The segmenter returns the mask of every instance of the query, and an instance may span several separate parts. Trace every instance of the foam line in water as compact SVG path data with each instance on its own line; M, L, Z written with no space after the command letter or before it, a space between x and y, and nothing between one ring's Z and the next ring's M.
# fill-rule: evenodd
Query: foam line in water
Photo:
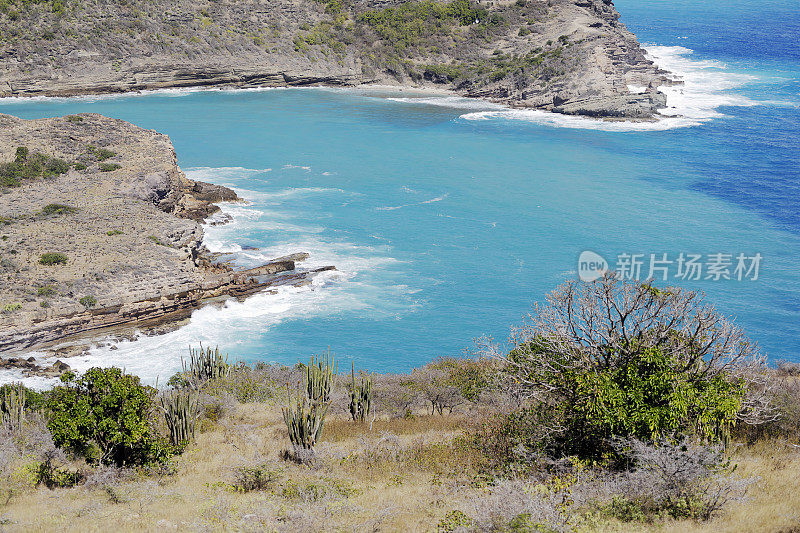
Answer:
M51 101L56 102L65 101L91 102L141 97L148 96L181 97L202 92L217 92L233 94L238 93L261 92L294 89L289 87L258 87L236 88L206 87L184 87L180 88L171 88L151 89L127 92L92 94L69 96L18 96L0 97L0 104L13 104L17 103L24 104L33 101Z
M449 195L449 192L434 198L418 202L407 204L400 205L396 206L390 206L376 207L375 210L380 211L388 211L395 210L403 208L428 204L439 202L446 199Z
M387 100L400 103L444 107L456 109L490 110L494 109L501 110L506 108L501 105L477 99L457 96L419 96L417 97L388 97Z
M324 228L288 220L291 216L262 207L276 195L264 192L264 198L247 196L254 204L221 203L221 215L233 218L229 224L205 227L205 245L213 252L231 253L240 266L256 266L275 258L299 251L308 252L311 256L297 266L302 270L335 264L337 270L318 273L307 287L279 286L274 294L258 293L241 302L231 299L218 306L208 305L193 312L188 324L174 331L162 335L119 341L103 340L96 342L86 355L72 357L66 361L75 371L82 372L94 366L118 366L152 384L162 384L181 367L181 358L187 355L189 346L216 346L233 356L263 343L262 337L272 328L285 321L349 314L371 319L394 318L413 311L419 304L413 295L418 289L404 285L394 273L401 262L391 256L391 248L384 244L365 246L326 238L320 234ZM58 383L53 379L24 377L17 369L0 372L0 383L22 380L26 385L46 388ZM298 194L342 194L339 189L307 188ZM218 177L230 169L201 169L209 176ZM249 238L256 248L242 246ZM234 169L230 176L248 169ZM52 364L55 360L44 360L39 364Z
M724 116L717 109L724 106L752 106L760 103L731 92L757 78L746 74L728 72L724 64L713 60L698 60L692 58L693 50L679 46L645 46L646 53L659 67L671 73L674 79L684 81L681 85L659 87L667 98L667 108L661 111L662 117L652 122L610 121L574 116L561 115L538 110L508 109L468 113L459 117L468 120L489 120L493 119L516 120L557 127L581 129L592 129L614 132L659 131L700 125L710 120ZM642 92L643 87L629 87L632 93Z

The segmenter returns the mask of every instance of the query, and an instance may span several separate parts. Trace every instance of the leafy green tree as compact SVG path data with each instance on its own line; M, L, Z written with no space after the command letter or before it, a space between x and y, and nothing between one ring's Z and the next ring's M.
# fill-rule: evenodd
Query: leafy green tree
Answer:
M519 389L532 408L525 411L536 420L520 427L542 427L527 444L560 454L594 458L613 453L609 440L613 437L633 437L647 441L691 435L707 442L725 440L736 421L755 422L773 416L764 389L766 370L762 356L740 331L702 301L702 295L674 288L660 290L648 284L621 280L609 276L588 284L567 283L549 295L547 305L538 307L528 323L514 331L511 341L512 349L505 355L507 387Z
M137 465L165 461L172 453L165 439L159 435L153 423L153 400L156 391L151 387L141 385L138 377L125 374L118 368L92 368L77 379L70 373L63 378L65 385L53 388L47 400L46 407L50 415L48 425L56 445L67 448L91 461L99 461L120 465Z

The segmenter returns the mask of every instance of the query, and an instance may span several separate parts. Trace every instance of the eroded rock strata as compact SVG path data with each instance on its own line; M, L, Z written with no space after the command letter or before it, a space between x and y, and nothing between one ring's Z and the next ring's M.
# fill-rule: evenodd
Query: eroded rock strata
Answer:
M239 200L234 191L221 186L188 180L178 166L175 153L168 136L94 113L28 121L0 114L0 164L21 160L19 184L9 183L9 167L0 168L0 178L5 176L6 186L0 186L0 354L48 345L70 337L127 325L162 323L184 318L205 302L226 297L241 297L282 284L305 284L318 270L296 269L296 263L308 258L302 252L247 270L237 270L224 263L216 262L203 246L202 220L220 209L216 202ZM42 176L23 176L40 164ZM52 166L56 175L46 176Z
M61 96L181 87L238 87L387 84L452 90L459 94L508 104L569 114L647 120L666 104L658 87L671 81L646 57L635 36L624 27L611 0L443 0L435 3L398 0L129 0L125 2L102 0L86 3L7 0L11 7L0 13L0 96Z

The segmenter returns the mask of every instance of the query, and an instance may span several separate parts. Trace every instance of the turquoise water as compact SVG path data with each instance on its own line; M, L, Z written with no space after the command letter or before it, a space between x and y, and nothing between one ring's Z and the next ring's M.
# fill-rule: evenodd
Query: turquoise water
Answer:
M796 3L770 2L754 15L744 2L712 6L699 2L617 1L624 20L662 65L684 75L687 85L670 93L670 103L684 116L648 126L611 125L532 112L512 111L455 98L321 89L179 92L105 98L0 101L0 111L27 118L95 111L169 134L182 167L190 177L234 186L250 204L224 206L233 223L207 228L207 244L212 250L233 252L242 265L297 251L311 252L310 266L334 264L340 271L318 277L313 286L197 310L188 326L168 335L94 349L91 356L70 361L77 369L100 363L120 365L147 378L166 378L178 367L189 343L218 344L235 358L293 363L329 346L345 361L376 371L404 371L440 355L459 355L473 347L472 338L489 335L501 341L543 295L565 280L575 278L579 253L592 249L614 264L619 254L729 254L762 255L758 280L669 280L670 284L703 290L720 311L733 317L772 359L800 360L800 62L796 37L800 32Z

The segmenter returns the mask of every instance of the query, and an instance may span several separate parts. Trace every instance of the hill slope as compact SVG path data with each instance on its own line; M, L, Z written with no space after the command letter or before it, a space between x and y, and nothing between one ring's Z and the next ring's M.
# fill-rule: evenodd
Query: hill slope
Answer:
M0 0L0 95L68 95L191 86L251 86L395 84L448 89L466 96L565 113L607 117L650 118L666 101L657 88L668 80L645 56L634 35L623 26L611 0L495 0L472 4L469 0L437 1L367 0L143 0L75 2L71 0Z

